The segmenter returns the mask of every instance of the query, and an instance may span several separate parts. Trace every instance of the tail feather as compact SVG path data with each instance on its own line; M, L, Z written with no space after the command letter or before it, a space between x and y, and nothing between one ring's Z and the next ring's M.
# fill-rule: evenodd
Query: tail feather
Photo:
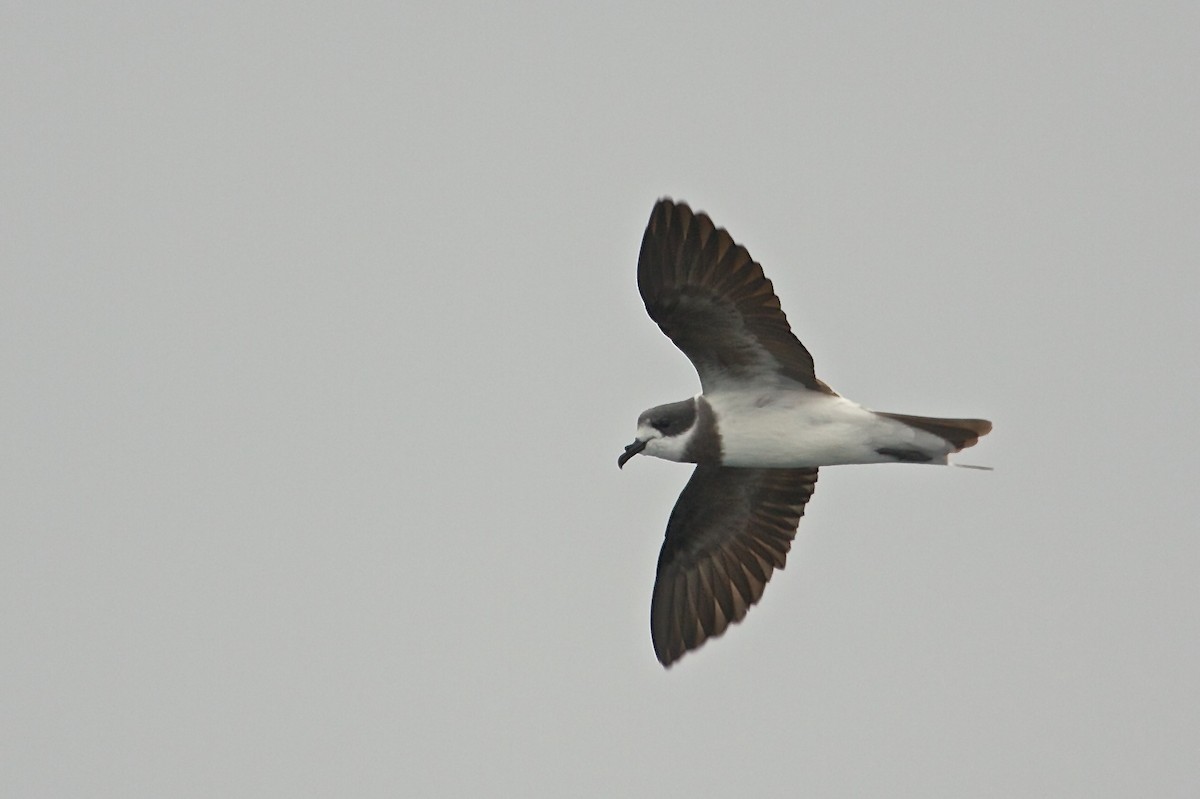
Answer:
M943 438L953 446L956 453L977 443L978 439L992 430L992 423L986 420L976 419L958 419L925 417L881 412L877 412L881 416L901 422L915 428Z

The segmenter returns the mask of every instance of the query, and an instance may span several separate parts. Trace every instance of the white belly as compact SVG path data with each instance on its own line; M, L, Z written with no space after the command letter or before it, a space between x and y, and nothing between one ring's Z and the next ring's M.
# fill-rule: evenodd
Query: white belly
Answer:
M763 389L705 395L705 399L714 410L721 439L723 465L747 468L791 468L893 462L896 458L877 452L882 448L915 450L927 454L933 463L945 463L950 447L943 439L878 415L847 399L806 390L794 391Z

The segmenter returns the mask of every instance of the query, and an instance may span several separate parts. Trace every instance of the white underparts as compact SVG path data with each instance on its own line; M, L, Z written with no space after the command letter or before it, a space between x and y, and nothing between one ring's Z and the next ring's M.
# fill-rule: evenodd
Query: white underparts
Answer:
M945 439L879 415L845 398L807 390L751 389L704 395L715 412L724 465L748 468L789 468L897 462L897 456L879 451L906 453L905 461L944 464L953 448Z

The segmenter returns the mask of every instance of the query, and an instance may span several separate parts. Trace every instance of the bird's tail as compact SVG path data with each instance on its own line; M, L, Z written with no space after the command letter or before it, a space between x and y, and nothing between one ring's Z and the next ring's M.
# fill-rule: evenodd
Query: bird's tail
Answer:
M942 438L952 445L954 453L970 447L977 443L979 438L992 431L992 423L986 420L976 419L963 419L937 418L877 412L881 416L897 421Z

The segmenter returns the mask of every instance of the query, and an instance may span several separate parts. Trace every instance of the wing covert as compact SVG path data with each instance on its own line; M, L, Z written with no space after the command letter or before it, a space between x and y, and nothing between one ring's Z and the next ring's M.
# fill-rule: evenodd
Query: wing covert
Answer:
M783 568L804 508L815 488L817 469L747 469L698 464L672 511L659 559L651 607L651 634L657 658L666 667L710 638L720 636L731 623L739 622L760 598L774 570Z
M639 256L638 287L650 317L693 363L705 392L727 385L778 384L786 381L826 393L834 393L815 376L812 357L791 330L772 285L759 264L723 228L716 228L707 214L695 213L686 205L664 198L655 205L644 235Z

